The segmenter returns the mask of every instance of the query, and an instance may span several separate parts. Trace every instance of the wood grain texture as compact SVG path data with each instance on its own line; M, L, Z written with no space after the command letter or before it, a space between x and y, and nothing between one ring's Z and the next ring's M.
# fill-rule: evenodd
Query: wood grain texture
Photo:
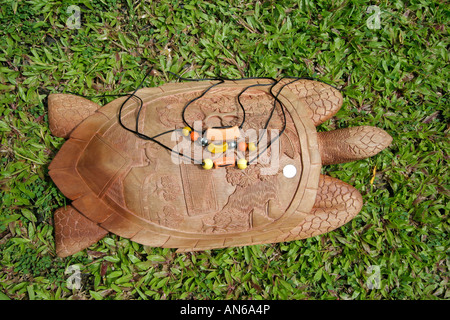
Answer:
M50 165L49 174L60 189L73 203L69 209L59 209L55 215L58 236L57 251L59 255L71 254L89 245L106 230L145 245L175 248L180 252L285 241L313 236L336 228L355 216L362 206L361 197L355 189L336 179L321 176L322 154L328 159L328 149L333 150L336 139L331 136L318 137L315 126L332 116L342 104L342 98L337 90L325 84L307 80L286 86L278 97L286 109L286 131L255 163L242 170L232 167L204 170L198 165L185 161L154 143L140 139L120 126L117 120L117 114L125 98L119 98L97 110L88 104L88 111L64 124L64 133L70 132L69 138ZM204 82L167 84L157 88L146 88L136 91L144 105L139 105L137 99L130 99L122 110L122 122L131 129L136 126L136 112L140 106L139 131L151 136L171 129L184 127L181 111L186 103L199 95L214 82ZM252 80L228 81L214 88L187 109L184 118L191 124L200 122L200 129L207 129L217 118L220 125L234 126L240 123L243 115L235 97L246 87L256 83ZM253 132L257 135L266 122L274 101L267 86L250 88L240 97L247 113L242 133ZM206 157L216 160L225 155L209 153L180 134L160 136L159 141L191 156L199 162ZM378 150L376 137L361 129L343 140L352 146L354 153L363 156ZM52 110L77 108L74 97L52 97ZM280 129L284 122L283 113L277 107L268 129ZM297 174L291 179L282 174L285 165L295 166ZM226 156L253 158L248 152L238 155L236 150L228 150ZM71 241L72 234L76 240L84 233L88 234L85 241ZM332 156L342 161L342 156ZM251 133L245 138L253 139ZM258 83L268 83L266 79ZM268 137L275 135L269 131Z

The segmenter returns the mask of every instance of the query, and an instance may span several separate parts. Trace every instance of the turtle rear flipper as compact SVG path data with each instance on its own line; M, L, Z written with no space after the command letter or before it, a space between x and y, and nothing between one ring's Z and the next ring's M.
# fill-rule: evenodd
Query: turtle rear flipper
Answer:
M357 127L347 128L318 133L318 138L319 148L323 165L335 164L349 162L367 158L375 155L391 144L392 138L389 134L380 128L369 126L359 126Z
M53 135L59 137L68 138L73 129L77 126L84 120L95 112L101 106L85 98L79 96L68 94L50 94L48 97L48 111L49 127Z
M55 232L56 252L59 257L66 257L84 249L97 242L105 236L108 232L108 231L99 226L97 223L93 222L84 216L72 206L68 205L68 206L59 208L55 212L54 216Z

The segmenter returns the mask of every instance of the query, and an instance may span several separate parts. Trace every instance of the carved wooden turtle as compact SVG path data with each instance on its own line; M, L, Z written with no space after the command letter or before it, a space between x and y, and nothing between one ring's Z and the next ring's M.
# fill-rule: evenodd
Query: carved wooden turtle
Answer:
M102 107L82 97L65 94L51 94L48 99L49 125L53 135L68 138L49 166L49 174L62 193L71 200L71 204L57 210L54 215L56 251L62 258L89 247L110 232L147 246L178 248L178 252L298 240L328 232L343 225L355 217L362 207L362 197L355 188L335 178L320 173L322 165L347 162L373 156L390 144L392 139L386 132L375 127L363 126L316 133L316 126L331 118L340 108L343 100L339 91L324 83L310 80L300 80L284 87L278 97L286 109L286 129L279 139L278 163L276 167L269 161L261 161L242 170L233 167L205 170L196 164L175 161L172 153L153 142L141 139L118 124L118 110L127 97L121 97ZM152 135L183 126L181 111L186 102L198 96L214 82L203 81L165 84L159 87L139 89L136 94L143 102L138 124L141 132ZM242 117L235 98L243 88L258 82L263 83L269 80L255 80L227 81L213 89L190 106L185 115L187 121L201 120L203 126L231 125ZM262 128L273 105L273 98L267 85L248 89L240 98L247 114L243 130ZM139 101L130 98L123 108L121 120L130 127L135 126ZM173 147L183 136L163 135L157 139ZM280 127L283 121L280 112L276 110L269 127L274 128ZM276 151L272 145L267 152L268 160Z

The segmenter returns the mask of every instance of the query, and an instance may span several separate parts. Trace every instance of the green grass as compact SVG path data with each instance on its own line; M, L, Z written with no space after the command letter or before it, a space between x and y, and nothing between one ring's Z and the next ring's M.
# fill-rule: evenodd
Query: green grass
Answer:
M445 2L433 1L260 1L165 1L146 3L113 0L83 1L2 0L0 8L0 133L1 141L0 196L0 299L449 299L449 155L448 36L449 10ZM325 167L323 172L354 185L363 195L364 207L356 218L338 230L302 241L177 254L171 249L149 248L111 234L86 250L64 259L55 256L52 213L67 202L48 176L48 166L64 141L50 135L45 98L48 93L68 91L88 95L133 91L152 63L163 73L146 81L145 86L154 86L175 80L167 71L200 78L220 75L232 78L255 76L314 76L343 89L344 105L335 117L317 128L323 130L362 125L373 125L387 130L394 138L392 146L373 158L350 163ZM70 3L81 7L81 28L66 28ZM375 12L366 12L370 4L380 8L380 29L370 29L366 23ZM81 289L69 288L71 272L65 273L70 266L77 266L81 273ZM379 267L381 283L378 288L370 288L366 282L371 279L370 266Z

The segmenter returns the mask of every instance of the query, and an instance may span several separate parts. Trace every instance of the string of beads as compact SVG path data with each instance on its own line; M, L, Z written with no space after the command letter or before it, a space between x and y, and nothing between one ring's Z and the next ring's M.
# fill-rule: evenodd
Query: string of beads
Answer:
M284 77L277 80L269 77L255 77L235 79L218 78L200 79L196 79L184 78L176 74L169 72L181 80L190 81L218 81L207 88L197 97L187 102L183 108L181 114L183 121L186 125L181 131L182 135L194 142L198 143L212 153L217 153L224 152L229 148L236 148L243 153L248 150L254 153L259 148L259 152L251 159L240 158L237 160L233 157L227 156L213 160L208 158L199 160L177 151L155 139L161 136L181 129L174 129L163 132L151 137L143 133L139 132L139 120L143 106L143 101L136 94L148 76L154 69L152 68L145 76L139 86L130 94L124 94L128 97L121 105L119 109L119 124L126 130L133 133L140 138L144 140L149 140L174 153L181 157L187 158L195 164L199 164L205 169L217 168L231 166L236 166L242 170L252 163L268 150L272 143L282 135L286 127L286 117L285 108L279 97L280 93L286 86L303 79L312 80L317 80L317 79L306 77ZM194 130L187 122L185 118L185 113L187 109L191 104L205 96L211 89L218 86L228 80L232 81L251 80L268 80L272 83L258 83L247 86L237 95L237 100L243 114L240 126L226 126L209 128L204 132ZM269 93L274 98L273 106L266 121L264 128L263 133L256 142L237 142L239 129L242 129L245 122L246 114L245 109L240 99L243 93L250 89L258 86L269 86ZM272 118L277 105L280 107L283 123L278 135L275 135L264 147L259 145L265 133ZM122 112L124 105L132 98L136 98L139 103L139 107L137 111L135 129L125 126L122 120ZM220 141L220 135L234 138L230 141L222 140L222 144L214 144L211 140ZM275 95L273 91L274 87L281 83L283 83ZM286 79L290 79L285 83L282 82Z

